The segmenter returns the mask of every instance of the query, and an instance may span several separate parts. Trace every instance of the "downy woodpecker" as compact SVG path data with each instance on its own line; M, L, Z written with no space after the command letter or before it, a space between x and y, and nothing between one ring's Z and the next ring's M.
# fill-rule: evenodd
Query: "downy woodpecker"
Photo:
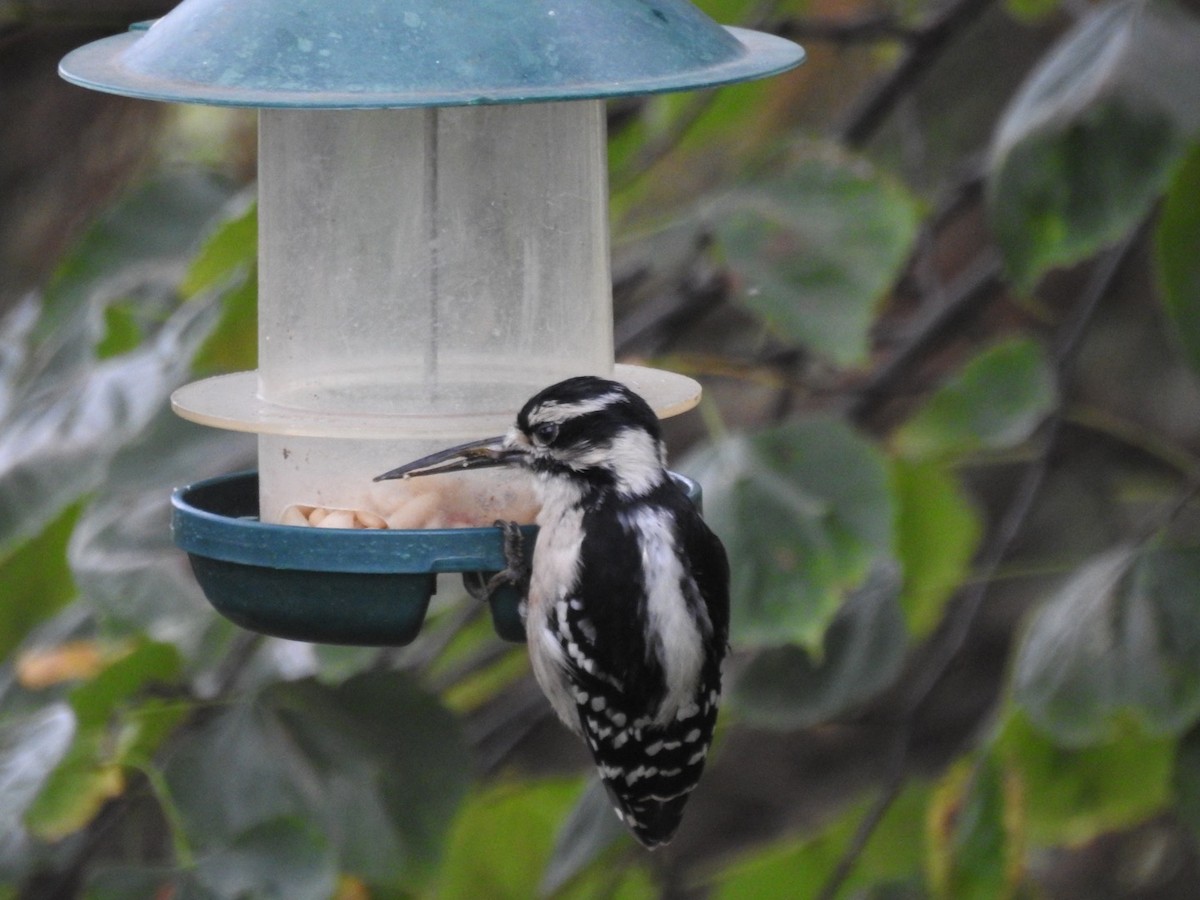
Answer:
M524 467L533 474L542 505L524 609L528 648L535 677L560 719L586 742L618 815L641 843L652 848L668 842L678 828L686 800L700 778L716 721L729 619L729 569L724 549L667 470L658 419L645 401L622 384L584 375L548 387L527 401L507 435L453 447L383 474L377 480L500 465Z

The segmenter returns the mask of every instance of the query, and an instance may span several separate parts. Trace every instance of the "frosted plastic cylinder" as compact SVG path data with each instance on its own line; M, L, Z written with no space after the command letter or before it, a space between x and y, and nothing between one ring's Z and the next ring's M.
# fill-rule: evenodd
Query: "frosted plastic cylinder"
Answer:
M581 373L608 375L613 371L604 117L600 101L524 105L392 110L264 110L260 111L258 399L275 408L359 418L361 432L351 423L340 438L260 435L260 501L263 520L295 524L295 508L316 506L386 514L433 483L454 494L454 477L372 485L372 476L446 444L502 432L526 398L550 383ZM412 422L411 436L387 441L366 439L371 416ZM478 514L491 523L493 489L482 490ZM496 483L494 470L477 483Z
M607 187L602 104L591 102L396 110L263 110L260 114L260 397L269 402L307 410L412 415L467 415L509 412L538 388L571 374L612 372L611 293L607 236Z

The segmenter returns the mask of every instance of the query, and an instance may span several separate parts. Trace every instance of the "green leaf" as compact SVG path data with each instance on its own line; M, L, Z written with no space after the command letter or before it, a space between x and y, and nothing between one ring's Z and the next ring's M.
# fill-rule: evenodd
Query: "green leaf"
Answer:
M173 683L180 675L181 659L176 649L170 644L145 641L127 654L116 659L92 680L81 685L71 692L70 700L82 728L105 725L122 704L150 685L165 685Z
M12 350L19 364L4 367L5 382L0 390L0 555L37 533L66 508L103 483L111 455L140 434L188 372L193 354L215 323L217 309L209 298L179 307L177 286L202 233L228 198L227 189L210 179L191 176L157 179L134 192L87 234L48 287L37 326L26 329L20 317L14 322L23 339ZM131 309L135 299L138 325L148 336L136 348L97 360L96 344L104 344L103 318L112 306Z
M258 825L239 836L233 843L210 854L200 861L195 874L198 881L219 898L234 900L251 897L261 900L327 900L334 895L338 875L336 855L324 837L303 820L283 819Z
M89 900L160 900L164 898L183 900L219 900L214 895L200 885L191 871L181 872L177 868L124 865L101 865L90 867L87 873L86 892L82 895Z
M593 777L559 829L553 849L535 896L553 897L557 900L591 900L608 896L616 900L652 900L661 896L661 890L645 867L636 863L645 860L644 854L628 852L633 840L615 815L610 797L598 777Z
M513 898L538 896L538 888L555 841L555 833L581 792L578 780L546 780L532 783L506 782L490 787L473 795L464 806L451 831L436 893L439 900L472 900L479 897Z
M58 841L84 828L97 814L106 802L124 792L126 784L123 766L107 760L106 734L101 730L93 728L79 732L75 737L67 754L47 780L42 790L26 812L25 823L28 829L43 840Z
M442 693L443 700L451 709L464 714L477 710L494 699L506 688L528 675L530 671L529 657L522 647L497 657L492 664L481 668L467 677L463 678ZM495 642L495 631L490 617L481 617L480 622L487 631L482 640L489 643ZM444 654L437 664L437 669L445 666L451 654Z
M115 757L127 766L141 769L151 764L154 755L179 724L183 722L193 710L191 701L171 701L147 698L122 714L116 737Z
M717 238L742 285L741 299L782 340L800 344L844 367L865 362L874 314L910 254L920 220L919 207L906 190L858 161L825 156L802 160L783 175L758 182L733 192L712 211Z
M0 720L0 794L5 800L0 806L0 835L12 836L21 833L24 814L42 789L46 781L70 748L75 729L74 715L65 703L48 704L35 712Z
M253 460L253 438L184 421L166 408L161 409L138 439L117 451L107 466L105 477L79 521L71 539L71 571L89 610L103 621L106 633L137 638L146 633L166 636L191 659L205 646L205 638L233 627L215 616L188 567L179 565L179 551L171 539L169 497L174 486L247 467Z
M1065 746L1083 746L1107 740L1126 721L1136 722L1148 736L1181 734L1200 718L1200 549L1153 548L1137 553L1129 549L1112 550L1083 566L1035 616L1017 651L1014 669L1015 698L1038 727Z
M36 624L47 619L74 598L76 589L67 565L67 546L81 510L80 503L66 508L37 536L7 555L0 553L0 582L5 585L4 600L0 605L0 658L7 657Z
M732 569L732 640L740 645L773 646L797 643L819 654L826 629L848 594L863 583L877 561L890 557L893 512L884 460L871 444L840 421L819 419L780 427L751 436L732 435L691 457L683 467L704 486L706 519L727 545Z
M699 195L722 183L727 184L747 170L761 166L764 148L771 150L774 138L788 139L793 127L777 110L792 94L786 79L764 79L722 86L718 91L669 93L634 98L616 105L617 113L608 143L612 219L619 234L622 224L633 218L658 224L686 213ZM761 12L740 9L736 12L725 10L710 14L718 22L732 25L761 17ZM707 6L733 7L723 0ZM740 0L737 6L746 7L749 0Z
M215 309L206 303L187 304L169 317L156 334L136 350L96 363L89 348L87 357L63 361L63 369L41 373L22 388L13 412L0 426L0 553L38 530L78 498L103 483L110 458L125 445L137 439L160 412L168 395L183 380L192 354L213 324Z
M554 896L568 883L579 879L582 872L606 858L606 854L615 846L628 846L628 834L614 813L611 800L601 780L597 777L589 780L585 789L559 829L550 858L545 868L538 890L540 896Z
M822 652L814 655L797 646L772 647L760 651L738 675L730 693L731 706L750 723L763 727L793 729L824 721L859 704L890 684L903 662L908 637L897 602L901 580L894 566L881 565L863 586L853 591L825 634Z
M944 605L965 579L982 533L979 516L963 493L958 481L939 464L895 459L891 469L893 495L896 501L895 552L903 568L904 580L901 603L910 634L918 638L927 635L939 621Z
M447 830L470 779L470 759L457 721L433 698L399 673L378 672L354 677L333 688L310 679L274 685L252 700L235 706L206 723L166 764L166 780L191 844L201 850L229 847L246 831L282 818L296 817L314 824L335 849L340 870L389 889L410 888L432 874L439 860Z
M1194 77L1194 60L1200 52L1200 23L1171 4L1120 0L1094 9L1049 52L1002 117L991 150L988 190L990 218L1013 278L1027 290L1050 268L1083 260L1122 236L1143 219L1164 188L1177 161L1200 124L1200 81Z
M377 647L349 646L343 645L317 644L312 647L318 669L314 674L315 678L325 684L335 686L380 664L381 649Z
M45 339L61 329L73 317L97 301L145 293L149 290L174 292L201 240L201 236L221 213L230 196L229 187L216 178L192 171L150 179L129 192L85 234L61 265L48 289L38 334Z
M600 898L615 900L659 900L663 895L662 889L648 871L649 866L637 865L627 855L612 862L607 857L584 872L569 885L554 896L554 900L596 900Z
M1025 847L1020 793L1017 781L1006 774L994 760L985 760L981 765L971 759L962 759L954 765L938 784L930 803L927 832L929 851L927 866L934 897L944 900L1002 900L1016 895L1023 876Z
M172 646L146 641L126 655L118 658L90 681L74 689L69 698L78 725L70 747L27 812L26 823L29 829L45 840L58 840L86 826L107 800L120 795L126 787L126 765L142 763L187 711L182 705L166 707L159 701L150 701L150 708L137 709L132 699L149 685L172 682L179 674L182 661Z
M998 450L1013 447L1028 439L1056 404L1056 392L1054 375L1038 343L1030 339L1014 338L990 347L969 362L960 373L938 389L925 405L897 430L892 440L901 455L914 459L955 457L986 450Z
M863 801L852 806L813 836L799 840L793 839L759 850L726 868L717 878L711 896L716 900L787 900L816 897L837 866L869 804ZM837 896L841 900L865 895L868 888L895 884L907 884L919 878L925 853L922 827L929 798L929 787L911 783L889 808L860 855L856 865Z
M180 291L186 297L190 298L204 292L216 289L239 273L245 274L253 269L257 256L257 205L252 202L244 202L242 209L213 229L191 262L180 284Z
M96 349L97 358L101 360L120 355L136 348L144 336L135 309L129 304L117 304L107 307L104 311L105 332Z
M1194 728L1183 737L1178 746L1173 783L1176 815L1200 837L1200 728Z
M1162 289L1165 307L1177 337L1193 370L1200 371L1200 251L1200 167L1200 144L1196 144L1173 178L1156 228L1155 241L1158 279Z
M192 262L180 288L185 297L193 298L210 291L221 295L222 315L215 329L198 351L192 364L199 373L229 372L256 368L257 359L257 206L251 202L246 208L214 230Z
M1171 738L1149 737L1126 721L1107 740L1078 750L1058 746L1042 734L1021 711L1010 712L995 745L1002 763L1018 783L1025 805L1029 840L1036 846L1057 846L1082 843L1108 831L1135 825L1164 807L1169 802L1175 743Z
M1035 24L1043 21L1059 10L1061 0L1006 0L1004 7L1012 16L1020 21Z
M269 706L258 700L238 703L201 724L165 761L165 779L191 844L200 850L227 845L254 826L295 815L303 816L316 798L309 798L301 776L309 771L303 752L294 746Z
M193 365L198 373L220 373L252 369L257 366L257 283L253 271L221 295L222 307L221 317L212 333L195 354Z
M753 0L698 0L695 5L716 21L723 23L731 23L744 22L758 14L758 10Z

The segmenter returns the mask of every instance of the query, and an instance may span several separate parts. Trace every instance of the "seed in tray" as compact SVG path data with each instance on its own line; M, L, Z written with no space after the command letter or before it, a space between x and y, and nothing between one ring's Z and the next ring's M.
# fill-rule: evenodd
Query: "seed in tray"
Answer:
M386 508L376 499L371 509L330 508L297 503L286 508L281 517L281 524L332 528L408 530L415 529L486 527L501 519L530 523L536 518L537 507L529 494L513 486L506 486L492 492L482 492L478 483L448 480L437 484L422 483L419 488L405 484L408 489L402 493L389 495L390 508Z

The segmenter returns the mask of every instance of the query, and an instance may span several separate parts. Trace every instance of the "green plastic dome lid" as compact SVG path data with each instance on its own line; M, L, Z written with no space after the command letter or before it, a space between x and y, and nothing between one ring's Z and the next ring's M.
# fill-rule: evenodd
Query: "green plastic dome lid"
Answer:
M526 102L610 97L695 89L763 77L790 69L804 60L804 50L785 39L749 30L721 27L686 0L343 0L185 0L163 18L77 49L62 60L60 72L67 80L87 88L147 99L235 106L337 108L410 107Z

